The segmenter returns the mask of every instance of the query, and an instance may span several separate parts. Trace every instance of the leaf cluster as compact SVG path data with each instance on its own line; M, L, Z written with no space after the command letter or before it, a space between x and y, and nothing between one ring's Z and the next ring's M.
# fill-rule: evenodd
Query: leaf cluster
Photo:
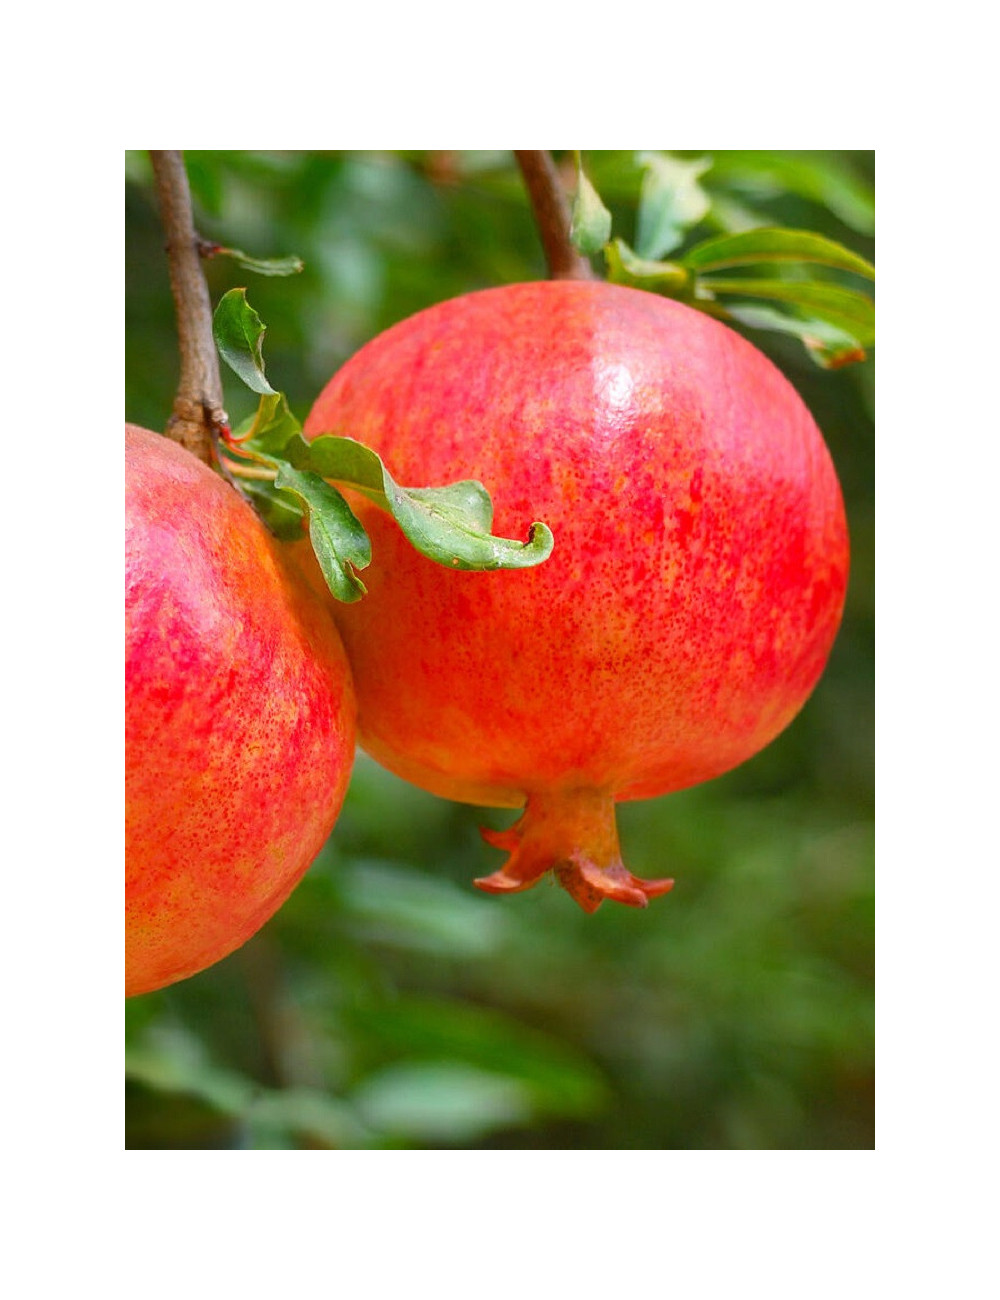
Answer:
M870 296L855 287L816 277L816 267L874 281L872 262L829 237L809 231L760 224L708 237L678 252L688 232L708 215L713 204L701 181L714 164L711 157L685 161L660 152L638 153L637 160L644 170L636 216L635 247L618 236L612 238L612 216L583 170L579 154L571 236L579 250L588 256L603 252L609 280L676 298L729 323L790 334L800 340L813 360L826 369L862 360L875 340L874 302Z
M360 599L367 591L359 573L369 565L372 555L369 537L341 489L352 489L390 515L417 551L447 568L479 571L533 567L548 558L555 539L545 523L533 522L526 542L492 535L493 503L483 484L471 479L437 487L406 488L396 483L378 454L346 435L325 434L307 442L283 394L275 391L265 376L263 357L264 325L247 300L245 289L233 289L223 296L214 314L213 329L220 355L260 398L257 411L221 448L230 477L244 491L275 535L288 539L300 537L305 526L326 583L334 597L347 603ZM265 477L254 477L256 468L262 466Z

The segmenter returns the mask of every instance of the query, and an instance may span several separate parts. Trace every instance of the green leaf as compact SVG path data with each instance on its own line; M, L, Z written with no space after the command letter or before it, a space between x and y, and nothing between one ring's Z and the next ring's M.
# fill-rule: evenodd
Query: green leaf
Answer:
M796 280L739 278L735 279L699 279L699 290L705 289L714 294L735 294L751 298L774 299L792 304L842 330L858 340L862 346L870 346L875 341L875 311L872 299L861 293L832 284Z
M477 959L496 951L508 931L508 915L455 883L390 861L354 858L338 870L339 895L354 932L367 942L404 951L428 953L436 958Z
M723 318L750 328L768 330L792 335L800 340L814 361L824 369L836 369L853 362L864 360L865 351L859 339L854 335L817 318L796 315L764 306L730 306L722 313Z
M491 535L493 511L491 499L482 484L469 480L441 487L405 489L396 483L375 451L350 438L323 434L310 443L298 436L289 442L283 455L298 468L358 490L393 516L412 545L427 557L449 568L477 571L533 567L547 558L553 547L553 535L544 523L533 522L527 543Z
M243 268L264 276L281 277L299 273L304 269L304 263L301 258L291 255L280 258L261 259L249 255L242 250L215 245L211 245L208 250L210 256L227 256Z
M222 1113L237 1116L252 1099L254 1088L250 1080L239 1074L216 1065L210 1061L202 1042L186 1029L155 1025L139 1042L128 1046L125 1055L125 1077L162 1092L176 1092L198 1097Z
M250 1078L212 1062L203 1043L188 1030L160 1025L147 1032L138 1043L127 1046L125 1056L126 1079L159 1092L194 1097L220 1113L246 1125L249 1130L264 1129L270 1138L274 1132L317 1137L332 1145L344 1147L371 1146L371 1137L345 1102L311 1089L292 1088L276 1091L265 1089Z
M326 435L309 442L302 437L300 423L289 409L285 397L271 388L264 377L262 347L264 325L247 302L243 288L225 294L216 311L213 326L218 350L241 378L262 395L255 416L242 423L227 452L233 474L239 477L241 460L250 459L275 471L273 490L262 487L244 490L278 537L298 536L295 497L308 517L309 536L329 589L337 598L348 602L358 600L367 589L356 573L371 561L369 537L341 493L324 480L334 480L361 492L393 516L412 545L425 556L447 567L477 571L533 567L547 558L553 547L553 535L544 523L533 522L527 542L492 536L493 504L486 489L478 482L466 481L440 487L405 489L396 483L376 453L353 439ZM263 482L244 474L244 481Z
M699 179L711 166L711 159L684 161L660 152L645 152L638 155L637 161L646 168L640 191L635 242L638 256L648 259L658 259L680 245L686 230L702 219L711 207L709 197L699 183Z
M363 1148L371 1145L371 1136L360 1123L350 1107L338 1099L316 1089L304 1087L287 1087L279 1091L259 1091L245 1108L242 1117L250 1133L258 1137L257 1146L271 1145L275 1135L294 1134L316 1139L336 1148Z
M862 234L872 234L875 228L874 194L870 182L855 172L846 161L831 154L808 151L713 151L712 182L747 194L767 198L790 192L824 206L842 221Z
M684 266L694 271L703 272L734 266L770 262L788 261L817 263L857 273L874 280L875 268L866 259L828 238L808 231L768 227L715 237L698 244L683 254L680 260Z
M692 284L692 276L679 264L640 258L622 239L617 238L605 246L605 258L608 269L608 277L611 282L661 293L673 297L685 297Z
M273 535L282 540L296 540L302 538L304 512L293 494L277 488L272 481L243 478L238 478L238 485L243 495L247 497L255 511Z
M261 396L255 415L242 423L236 434L237 441L244 442L255 451L266 456L282 456L289 442L301 432L301 424L289 409L285 395L277 392Z
M365 585L357 575L357 570L366 568L371 560L371 545L367 534L341 493L314 473L302 472L279 460L275 486L292 492L301 500L307 511L310 540L328 586L334 596L347 603L359 600L366 590Z
M557 1117L582 1117L596 1113L608 1100L606 1081L584 1052L521 1022L509 1014L476 1003L403 994L388 1002L381 1000L354 1006L348 1014L350 1022L391 1052L405 1057L456 1061L497 1075L516 1079L530 1089L533 1106L538 1112Z
M259 317L246 300L246 289L237 288L229 291L221 298L213 317L213 333L220 355L242 380L255 392L269 395L276 394L264 376L262 344L266 329Z
M456 1062L407 1062L386 1066L362 1081L350 1100L368 1126L405 1140L422 1143L469 1143L497 1130L529 1124L535 1115L530 1089L520 1081Z
M570 237L575 247L586 257L598 253L610 237L612 222L611 214L601 200L597 192L585 174L578 155L577 160L577 189L573 204Z
M715 191L712 196L712 206L705 220L727 235L765 227L771 225L772 217L740 198L735 198Z

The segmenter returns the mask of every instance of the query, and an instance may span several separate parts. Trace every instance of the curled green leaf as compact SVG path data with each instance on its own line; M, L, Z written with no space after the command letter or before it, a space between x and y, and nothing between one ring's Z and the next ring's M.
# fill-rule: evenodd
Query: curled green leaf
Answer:
M598 253L610 237L613 218L584 172L578 157L577 170L577 188L573 204L570 237L576 249L587 257Z
M492 535L493 505L484 485L470 480L437 487L407 489L397 484L375 452L351 438L328 435L306 442L283 394L274 391L264 376L262 350L264 326L247 302L244 289L235 289L220 299L213 325L216 342L224 359L260 397L255 416L243 422L224 448L230 472L273 532L280 537L299 536L303 514L307 517L310 540L330 590L341 601L357 601L367 590L357 573L371 562L371 545L367 534L335 482L360 492L393 516L412 545L427 557L450 568L481 571L533 567L546 559L553 548L553 535L543 522L532 523L527 542Z
M405 488L396 483L376 452L351 438L323 434L310 443L299 437L290 441L283 454L294 465L359 491L393 516L412 545L425 556L452 569L485 570L533 567L546 559L553 549L553 535L544 523L533 522L527 542L492 535L493 504L484 486L473 479L433 488Z
M213 335L220 355L242 380L255 392L268 395L276 394L264 375L262 344L266 328L246 299L246 289L236 288L227 292L220 300L213 317Z

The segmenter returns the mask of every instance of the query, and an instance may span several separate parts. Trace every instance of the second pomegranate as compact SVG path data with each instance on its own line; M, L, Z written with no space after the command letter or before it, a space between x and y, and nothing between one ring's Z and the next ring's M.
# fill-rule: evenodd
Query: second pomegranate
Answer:
M608 897L637 907L670 888L672 880L638 881L620 861L614 802L658 796L716 777L754 755L792 722L826 665L842 613L848 570L847 529L837 475L821 434L795 389L766 357L735 332L687 306L644 292L603 283L550 281L485 290L439 304L393 327L360 350L331 380L305 422L306 437L335 432L374 447L398 481L416 487L469 478L481 480L493 497L499 533L540 518L555 532L555 551L539 568L493 573L449 572L416 553L390 518L359 497L351 499L374 545L365 598L334 609L355 677L361 743L386 768L439 796L471 803L525 809L515 827L485 837L510 855L503 868L476 884L495 893L527 888L549 869L588 912Z

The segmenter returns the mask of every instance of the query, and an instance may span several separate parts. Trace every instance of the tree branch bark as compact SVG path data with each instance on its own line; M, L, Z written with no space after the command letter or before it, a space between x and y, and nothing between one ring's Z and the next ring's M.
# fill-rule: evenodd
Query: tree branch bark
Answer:
M594 279L594 273L588 261L573 245L570 238L571 211L554 162L549 151L513 151L523 177L543 246L551 279Z
M198 235L195 230L188 179L181 151L150 151L165 234L171 287L176 311L180 357L180 378L172 412L165 431L167 436L180 443L207 464L213 463L213 432L226 423L218 356L213 337L211 302L201 263Z

